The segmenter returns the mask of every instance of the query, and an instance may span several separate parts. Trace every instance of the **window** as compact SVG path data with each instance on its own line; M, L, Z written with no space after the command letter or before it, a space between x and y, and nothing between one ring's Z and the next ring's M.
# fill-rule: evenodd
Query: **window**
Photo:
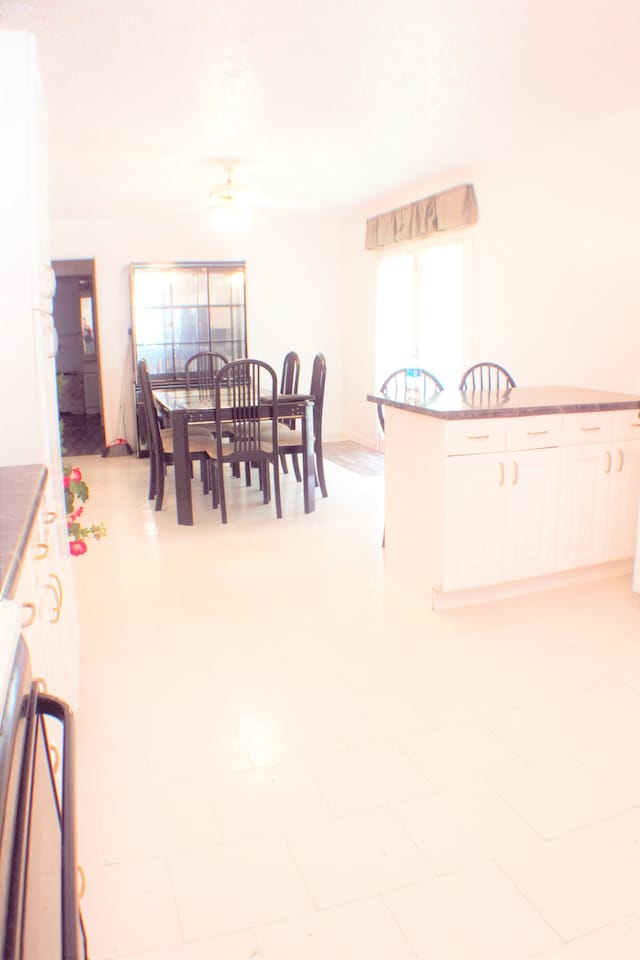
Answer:
M419 366L431 371L448 389L456 389L465 364L468 340L468 298L466 294L466 279L469 263L469 234L462 237L445 240L434 240L403 253L381 257L378 270L376 313L376 383L380 384L390 372L401 367Z
M247 356L245 295L245 262L212 262L208 263L137 264L131 265L131 299L136 360L145 358L152 378L179 379L184 372L185 361L196 352L211 350L221 353L229 360Z

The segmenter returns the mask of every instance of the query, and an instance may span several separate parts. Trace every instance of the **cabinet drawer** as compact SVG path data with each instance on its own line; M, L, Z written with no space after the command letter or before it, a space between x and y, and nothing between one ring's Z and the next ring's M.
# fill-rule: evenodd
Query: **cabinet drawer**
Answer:
M562 415L546 415L542 416L521 417L508 420L507 430L507 450L524 450L559 446L562 442Z
M640 440L640 410L636 409L615 411L614 416L614 440Z
M592 412L565 414L563 418L563 435L564 444L570 446L589 443L608 442L613 439L614 431L614 411L602 412Z
M445 433L445 454L449 456L502 451L506 449L506 420L502 418L491 418L483 419L479 418L471 420L457 420L447 422Z

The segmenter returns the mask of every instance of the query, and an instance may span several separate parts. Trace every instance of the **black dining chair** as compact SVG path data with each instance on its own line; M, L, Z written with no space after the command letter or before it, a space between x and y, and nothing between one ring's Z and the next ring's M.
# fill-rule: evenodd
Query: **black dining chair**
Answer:
M493 362L479 362L471 366L463 373L459 386L459 391L484 391L508 389L516 386L516 382L507 370L502 366Z
M214 388L216 374L220 368L229 362L227 357L215 351L200 351L190 356L185 362L185 384L187 388L193 387Z
M211 464L212 480L211 484L213 507L220 506L222 523L227 523L227 510L223 468L228 462L233 467L243 463L257 466L260 472L260 485L265 505L271 501L270 464L272 468L277 517L282 518L279 470L277 404L278 391L277 376L273 368L263 361L245 358L233 361L221 368L216 376L215 385L216 422L214 451ZM271 412L265 417L265 408Z
M298 392L300 371L300 358L296 351L289 351L284 357L282 372L280 382L280 394L295 394ZM288 473L288 468L285 454L281 452L280 457L281 467L284 473ZM292 429L295 428L295 421L288 420L286 421L279 421ZM298 456L294 453L292 455L292 462Z
M328 496L324 470L322 443L322 430L324 399L326 378L326 361L323 353L318 353L314 358L309 392L313 399L313 428L314 432L313 445L316 486L320 486L323 498ZM300 428L293 429L282 423L277 434L281 453L286 454L304 454L304 449L302 439L302 432ZM301 475L297 459L292 459L296 480L301 481Z
M443 386L437 377L425 369L421 368L400 368L386 377L378 392L386 395L391 399L403 401L407 398L408 381L411 381L412 388L418 390L418 397L413 397L424 403L433 395L443 390ZM383 432L385 427L384 418L384 407L383 403L378 403L377 409L380 426Z
M146 361L143 357L137 363L138 381L141 388L149 451L150 473L148 500L155 498L155 510L161 511L163 503L166 466L173 463L173 434L170 428L161 428L152 393L152 387ZM191 461L197 460L200 464L200 471L205 494L209 492L209 471L208 462L215 453L215 445L212 436L193 436L189 433L189 457Z

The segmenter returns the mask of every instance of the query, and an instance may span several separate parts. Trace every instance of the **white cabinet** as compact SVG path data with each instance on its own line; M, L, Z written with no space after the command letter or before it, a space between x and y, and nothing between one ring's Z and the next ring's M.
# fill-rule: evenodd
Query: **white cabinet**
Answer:
M39 629L33 635L37 671L49 663L49 691L77 707L78 638L73 581L68 546L59 433L55 362L57 339L51 316L55 278L49 262L46 145L46 110L38 73L35 39L27 33L0 31L0 88L8 94L0 98L0 128L4 137L0 156L0 181L4 230L0 230L0 288L2 292L2 322L0 326L0 378L5 396L14 399L12 410L6 409L0 441L0 462L1 466L43 464L49 472L42 507L46 523L47 557L37 572L34 602L47 622L56 619L56 628L41 643ZM32 576L25 571L25 588Z
M445 466L445 537L442 590L449 591L469 589L544 574L553 569L558 508L559 449L551 448L448 457Z
M563 452L561 491L561 513L563 520L558 536L557 569L564 570L628 558L634 553L640 483L640 439L627 439L636 436L640 423L636 411L617 411L613 413L565 415L565 446ZM604 436L608 442L600 442Z

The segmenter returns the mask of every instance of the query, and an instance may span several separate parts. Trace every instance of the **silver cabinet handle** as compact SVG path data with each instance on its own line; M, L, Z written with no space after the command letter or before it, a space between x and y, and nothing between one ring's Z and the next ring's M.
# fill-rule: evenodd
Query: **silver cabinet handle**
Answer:
M500 472L499 485L501 488L504 484L505 478L505 471L504 464L503 462L499 462L499 470Z
M610 451L606 451L607 463L607 465L605 469L605 473L607 474L611 472L612 464L612 456Z
M601 428L600 426L594 426L590 427L582 427L580 428L582 432L598 432L602 429Z
M624 465L624 453L622 449L618 449L617 453L618 455L618 463L617 472L622 472Z
M485 434L483 435L466 435L466 439L469 440L485 440L490 438L490 434Z
M512 477L512 485L517 485L519 473L517 461L513 461L512 468L513 466Z
M527 435L530 436L542 436L547 435L549 431L546 428L545 430L531 431L527 431Z

